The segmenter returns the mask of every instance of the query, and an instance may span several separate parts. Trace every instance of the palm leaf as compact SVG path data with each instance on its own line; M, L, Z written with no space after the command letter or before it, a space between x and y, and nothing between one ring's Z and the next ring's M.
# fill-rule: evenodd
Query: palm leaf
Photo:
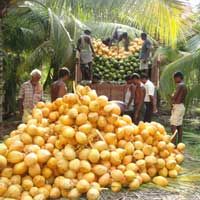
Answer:
M194 52L198 49L200 49L200 34L197 34L191 38L187 41L186 47L190 52Z
M160 84L160 90L161 94L165 99L169 101L169 97L172 93L174 89L173 77L173 73L176 71L181 71L184 73L185 77L185 81L188 87L189 92L187 96L187 100L186 101L188 106L191 103L192 99L196 98L200 96L198 87L199 83L200 67L199 68L200 54L200 50L197 50L196 52L185 56L166 66L163 71L161 75Z
M67 1L59 0L52 1L48 0L44 0L43 3L55 9L55 13L62 17L64 11L71 12L74 16L83 21L96 22L116 22L127 25L131 26L135 26L139 29L144 30L150 34L153 37L161 42L171 46L175 47L178 40L185 39L185 35L190 35L191 21L189 17L190 11L187 1L183 0L168 0L170 1L162 0L108 0L84 0L80 1L76 0L72 1L68 0Z
M35 48L33 52L31 52L31 53L26 60L25 66L26 65L30 67L30 68L34 68L34 66L41 66L43 62L47 61L48 59L49 61L49 56L52 55L53 50L51 45L50 41L45 41L36 48Z
M141 30L137 29L136 28L121 24L117 23L101 22L97 23L93 22L89 22L85 24L87 25L91 28L93 36L97 37L98 38L102 38L111 37L116 28L120 26L121 27L129 33L129 35L131 38L140 37L140 35L142 32Z
M51 26L50 33L50 40L53 48L56 61L59 65L60 66L64 65L71 57L73 53L72 40L69 33L65 27L61 19L60 19L53 13L51 9L48 9L49 14L50 18L50 28Z

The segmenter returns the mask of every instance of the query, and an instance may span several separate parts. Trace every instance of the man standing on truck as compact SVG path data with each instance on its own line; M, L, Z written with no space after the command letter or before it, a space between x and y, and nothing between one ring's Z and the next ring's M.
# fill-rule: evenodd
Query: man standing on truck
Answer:
M187 88L184 82L184 76L182 72L177 72L175 73L174 74L174 80L176 84L176 90L171 99L172 107L171 117L170 120L172 132L174 134L177 129L178 137L178 143L182 142L182 127L183 119L185 112L185 108L184 104L187 93ZM176 145L177 136L175 136L173 140L173 141Z
M150 75L151 71L150 73L151 70L149 68L149 62L150 54L152 46L151 42L149 42L151 41L147 39L147 35L146 33L142 33L141 35L141 39L144 41L141 49L140 56L140 71L150 76L151 74Z
M124 47L125 51L129 51L129 37L127 31L124 30L120 27L116 27L116 28L113 34L112 38L109 37L103 40L102 39L102 43L109 47L109 48L114 44L112 43L116 43L119 49L119 44L122 40L124 44Z
M95 55L95 54L91 39L91 31L87 29L88 30L85 30L83 35L79 38L77 46L77 50L79 51L80 57L80 65L82 76L82 80L92 80L92 64L93 58Z
M124 43L124 47L125 51L129 51L128 46L129 48L129 37L127 31L123 30L121 27L117 27L114 32L112 39L112 41L117 43L117 46L119 46L119 44L122 40Z

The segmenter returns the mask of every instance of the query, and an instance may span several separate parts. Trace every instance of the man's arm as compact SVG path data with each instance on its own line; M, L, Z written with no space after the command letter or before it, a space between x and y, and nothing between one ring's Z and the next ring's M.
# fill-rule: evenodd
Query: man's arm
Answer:
M45 101L44 98L43 86L41 84L41 100L40 98L41 101Z
M90 42L89 40L91 51L92 49L93 56L95 56L95 52L93 47L91 39L90 38Z
M134 86L131 86L131 95L128 103L127 106L128 108L130 106L132 102L133 102L135 89Z
M125 103L125 98L127 90L127 89L126 85L124 89L125 91L123 94L123 100Z
M20 116L24 115L23 114L23 99L21 97L19 100L19 108Z
M80 53L81 47L81 38L79 38L77 44L77 49Z
M155 93L155 86L153 85L148 85L147 90L149 92L147 92L150 99L150 103L151 102L154 107L155 105L155 95L154 97Z
M23 104L25 92L24 86L22 85L20 89L19 96L19 108L20 114L22 117L23 113Z

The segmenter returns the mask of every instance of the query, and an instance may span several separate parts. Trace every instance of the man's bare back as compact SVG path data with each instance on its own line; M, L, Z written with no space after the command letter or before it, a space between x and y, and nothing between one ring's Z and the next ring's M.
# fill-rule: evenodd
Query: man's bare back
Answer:
M58 98L61 97L62 97L67 93L67 89L66 84L62 81L64 80L57 80L59 81L55 81L51 86L51 100L54 101Z

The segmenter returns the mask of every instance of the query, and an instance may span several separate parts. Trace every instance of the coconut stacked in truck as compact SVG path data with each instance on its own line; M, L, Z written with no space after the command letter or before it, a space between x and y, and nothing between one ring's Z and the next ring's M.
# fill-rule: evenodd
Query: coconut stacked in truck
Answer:
M93 40L93 44L96 56L94 59L93 71L94 75L98 76L101 80L110 81L124 81L126 75L128 75L133 74L133 73L138 71L140 63L139 56L140 50L142 46L143 42L140 38L135 38L134 40L130 42L129 49L129 51L125 51L123 46L122 48L122 46L117 47L116 45L109 47L103 44L101 40Z

